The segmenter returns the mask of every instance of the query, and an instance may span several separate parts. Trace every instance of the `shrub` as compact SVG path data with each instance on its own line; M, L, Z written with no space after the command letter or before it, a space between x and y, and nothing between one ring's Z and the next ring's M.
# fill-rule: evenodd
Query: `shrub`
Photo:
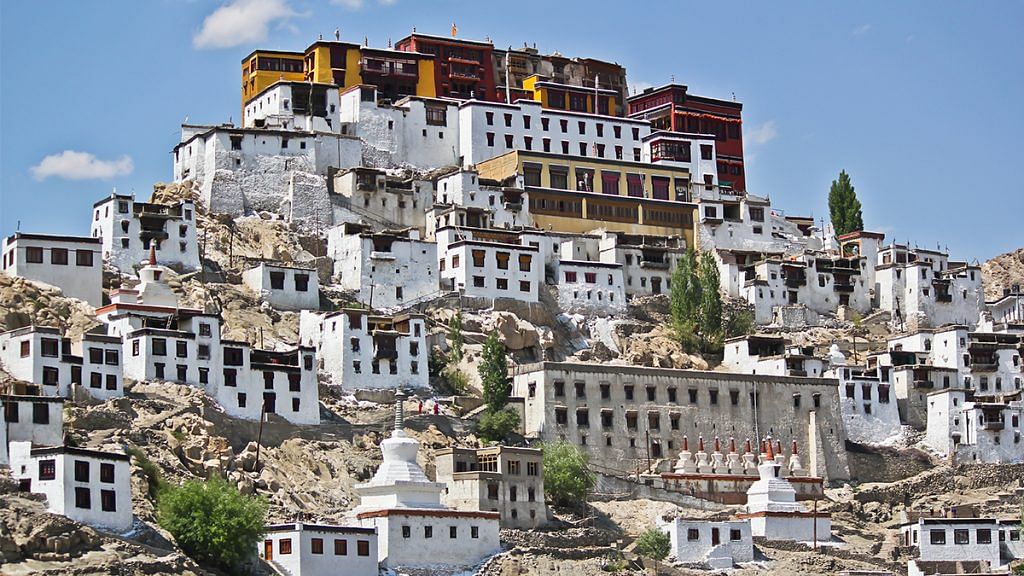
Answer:
M449 366L445 373L446 381L451 391L458 395L465 395L469 389L469 378L465 373L452 366Z
M135 459L135 463L143 472L146 477L148 488L149 497L157 497L166 487L166 483L163 479L159 469L146 455L140 448L130 446L125 449L126 454Z
M255 547L265 532L265 523L268 507L266 500L261 497L251 497L241 494L236 487L218 476L205 481L191 480L178 487L170 487L160 493L157 508L157 518L160 525L173 535L181 548L196 561L231 570L253 554Z
M587 465L588 461L587 455L573 445L565 442L542 445L543 453L544 481L546 497L552 503L565 506L582 502L588 493L596 484L596 477L589 469Z
M654 527L650 527L639 536L636 541L635 551L639 554L661 563L668 555L671 547L670 543L670 539L668 534Z
M520 418L518 413L509 407L495 412L488 411L481 417L477 426L477 434L482 438L488 441L497 442L506 440L512 433L517 431L520 423Z

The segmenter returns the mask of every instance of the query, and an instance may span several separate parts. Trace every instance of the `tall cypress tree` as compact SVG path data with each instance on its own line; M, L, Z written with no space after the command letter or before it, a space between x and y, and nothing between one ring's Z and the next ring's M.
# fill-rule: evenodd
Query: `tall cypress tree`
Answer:
M483 392L483 398L488 407L489 412L497 412L507 405L511 389L510 381L508 375L508 364L506 347L500 340L496 331L492 331L488 336L484 343L478 370L480 375Z
M848 174L844 170L839 173L838 180L834 180L831 185L828 200L831 221L836 235L840 236L847 233L859 230L863 230L862 207Z
M716 262L710 252L706 252L701 255L698 271L698 278L701 289L698 318L699 324L699 330L702 346L705 352L710 352L717 348L722 336L723 318L723 307L720 290L720 273Z
M701 287L697 272L696 256L693 250L689 249L682 255L672 276L670 296L672 321L672 326L686 349L692 348L699 321L699 310L701 295Z

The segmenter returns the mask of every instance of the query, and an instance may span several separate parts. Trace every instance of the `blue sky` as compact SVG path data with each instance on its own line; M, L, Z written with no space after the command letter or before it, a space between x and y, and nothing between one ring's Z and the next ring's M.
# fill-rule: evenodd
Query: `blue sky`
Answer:
M87 234L91 204L116 188L148 199L152 183L171 179L171 154L181 122L238 121L240 59L255 47L302 50L321 33L327 38L340 26L343 38L382 47L412 31L447 34L454 20L462 37L493 40L499 46L536 43L540 50L616 61L626 66L630 85L640 87L677 80L695 93L743 101L748 191L769 197L788 213L827 216L826 190L841 168L850 172L863 205L866 227L925 247L948 246L954 258L984 259L1024 245L1024 184L1015 171L1024 167L1024 111L1024 3L1018 2L568 2L522 0L504 3L406 0L336 0L322 3L305 0L248 0L54 1L0 2L0 233L22 231Z

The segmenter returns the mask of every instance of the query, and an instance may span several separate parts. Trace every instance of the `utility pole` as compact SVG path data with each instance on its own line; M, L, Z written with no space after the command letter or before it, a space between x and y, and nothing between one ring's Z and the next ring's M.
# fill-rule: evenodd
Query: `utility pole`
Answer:
M816 497L813 501L813 528L812 532L813 542L813 548L816 552L817 548L817 517L818 519L817 510L817 503L818 501Z
M261 403L261 415L259 423L258 431L257 446L256 457L253 469L254 474L257 471L258 467L260 453L263 425L265 418L265 397Z
M647 460L647 472L650 473L651 469L651 447L650 440L649 429L645 431L646 444Z

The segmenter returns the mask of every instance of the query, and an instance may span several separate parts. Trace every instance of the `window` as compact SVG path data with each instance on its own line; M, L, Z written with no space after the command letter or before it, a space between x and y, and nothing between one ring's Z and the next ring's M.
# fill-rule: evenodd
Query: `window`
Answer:
M762 222L764 221L764 207L750 207L749 210L750 219L753 221Z
M954 529L954 544L959 545L965 545L970 543L969 530L965 529Z
M976 534L977 544L992 544L992 534L990 529L977 529Z
M76 265L82 267L93 267L93 252L90 250L76 250Z
M500 278L496 279L496 288L499 290L507 290L508 288L508 280L503 278Z
M564 425L567 424L567 409L563 407L556 407L555 410L556 424Z
M152 352L154 356L167 356L167 344L166 339L154 338L152 341Z
M177 340L176 343L176 358L188 358L187 342L183 340Z
M538 466L539 466L537 462L527 462L527 476L538 476Z
M44 367L42 377L43 375L43 385L57 385L59 382L59 369L54 367Z
M89 475L90 465L88 461L76 460L74 464L74 478L76 482L89 482Z
M506 148L510 148L508 149L514 148L514 139L513 135L506 135L504 136L505 144Z
M247 404L247 395L244 393L238 393L237 398L238 408L245 408Z
M311 550L312 554L323 554L323 538L311 538Z
M75 487L75 504L76 508L89 509L91 508L91 492L89 488L85 487Z
M428 539L432 538L433 534L433 527L431 526L424 526L424 539Z
M339 556L347 556L347 540L343 539L334 539L334 555Z
M68 265L68 250L63 248L51 248L51 264L56 265Z
M690 388L692 389L688 389L689 403L692 404L696 404L698 401L698 390L694 388Z
M497 268L503 270L508 270L509 266L510 253L506 252L497 252L495 255L497 263Z
M487 132L489 133L486 133L487 146L489 147L493 147L494 145L494 140L495 134L491 132Z
M40 460L38 464L39 481L50 480L54 480L56 475L55 460Z
M279 553L282 555L288 555L292 553L292 543L290 538L284 538L279 541Z
M300 292L304 292L308 291L309 275L305 274L295 274L294 278L295 290Z
M529 281L520 281L520 291L523 292L529 292L531 289L531 282Z
M31 340L24 340L20 342L20 357L24 358L30 355L31 344Z
M693 542L699 540L699 530L695 528L689 528L687 531L687 540Z
M471 538L475 539L479 538L479 530L477 526L471 526Z
M369 545L369 540L357 540L357 552L358 556L370 556Z
M934 529L929 531L929 538L930 544L935 545L945 545L946 541L946 534L945 530L938 529Z
M589 427L589 411L585 408L577 408L576 415L577 426L584 427Z
M407 539L411 537L411 527L407 525L403 525L402 528L402 537Z
M709 394L710 402L711 405L717 405L718 403L718 390L709 390Z
M485 112L485 117L487 126L488 125L493 125L494 117L494 113L492 112Z
M300 392L301 380L301 374L297 373L289 373L287 376L289 384L289 392Z
M43 263L43 249L40 247L27 247L25 251L25 257L27 263Z
M623 387L626 400L633 400L634 396L634 385L627 385Z
M49 403L37 402L33 404L33 424L49 424L50 420L49 415Z
M105 512L116 512L116 494L114 490L101 490L101 510Z
M57 339L43 338L45 339L41 339L41 355L45 357L58 357L59 351L59 343Z

